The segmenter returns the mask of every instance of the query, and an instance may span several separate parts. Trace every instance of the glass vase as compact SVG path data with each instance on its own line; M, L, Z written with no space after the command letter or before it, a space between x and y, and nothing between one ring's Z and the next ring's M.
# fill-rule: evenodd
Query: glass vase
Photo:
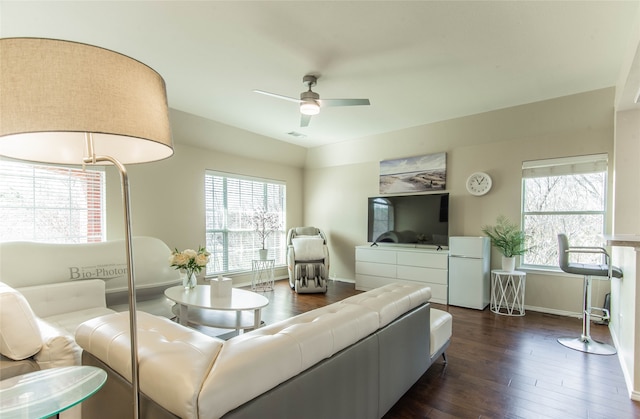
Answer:
M183 285L186 290L189 290L193 288L197 285L197 279L194 271L191 271L187 270L185 275L183 277Z

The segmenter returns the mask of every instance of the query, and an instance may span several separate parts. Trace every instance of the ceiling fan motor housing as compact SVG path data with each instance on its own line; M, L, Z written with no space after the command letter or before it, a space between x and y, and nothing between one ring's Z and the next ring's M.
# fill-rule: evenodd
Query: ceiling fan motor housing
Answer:
M316 101L320 99L319 94L316 93L312 91L305 91L300 94L300 100L305 101Z

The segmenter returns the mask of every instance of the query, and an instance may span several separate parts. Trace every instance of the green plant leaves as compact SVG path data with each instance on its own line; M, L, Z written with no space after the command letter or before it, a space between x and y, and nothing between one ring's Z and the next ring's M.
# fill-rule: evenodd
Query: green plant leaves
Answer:
M497 224L494 226L482 226L482 232L489 237L493 246L499 249L502 254L506 257L513 257L518 255L522 255L530 249L526 247L526 235L519 227L519 226L507 219L504 215L500 215L497 219Z

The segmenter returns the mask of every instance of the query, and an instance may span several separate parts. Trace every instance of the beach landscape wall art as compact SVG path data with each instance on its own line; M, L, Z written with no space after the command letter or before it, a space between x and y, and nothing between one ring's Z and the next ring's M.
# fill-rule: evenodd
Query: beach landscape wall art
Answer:
M432 154L391 160L385 160L380 162L380 177L379 182L381 194L414 193L432 191L440 191L445 189L446 181L446 152Z

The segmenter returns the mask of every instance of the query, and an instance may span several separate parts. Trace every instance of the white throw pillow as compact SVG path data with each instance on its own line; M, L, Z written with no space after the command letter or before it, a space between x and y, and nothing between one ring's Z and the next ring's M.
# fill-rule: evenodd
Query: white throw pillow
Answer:
M25 359L37 353L42 348L42 340L36 317L27 301L21 293L3 283L0 283L0 353L9 358L15 360L20 360Z
M324 259L324 240L318 236L312 236L310 237L297 237L292 239L292 243L294 248L295 256L295 261L312 261Z

